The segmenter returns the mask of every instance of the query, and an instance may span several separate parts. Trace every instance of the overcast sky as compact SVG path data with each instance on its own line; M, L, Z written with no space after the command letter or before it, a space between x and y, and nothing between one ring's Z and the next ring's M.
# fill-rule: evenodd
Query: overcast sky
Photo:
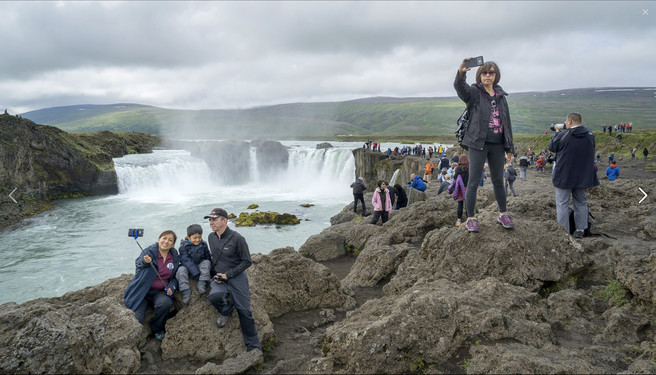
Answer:
M150 1L110 2L0 1L0 104L14 113L62 105L129 102L178 109L216 109L239 108L295 102L338 101L374 96L454 96L453 79L458 65L464 57L481 55L498 63L502 72L501 85L507 92L540 91L585 87L656 86L656 2L604 1L510 1L332 2L328 1L256 2L196 2Z

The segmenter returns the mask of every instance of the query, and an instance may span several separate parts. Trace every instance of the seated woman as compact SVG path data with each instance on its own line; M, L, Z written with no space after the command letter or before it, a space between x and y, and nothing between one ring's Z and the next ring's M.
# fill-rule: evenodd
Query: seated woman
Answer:
M165 322L173 302L172 297L178 287L178 283L175 277L180 261L177 250L173 246L178 238L173 231L168 230L161 233L156 243L146 248L135 261L136 268L135 275L124 292L124 302L126 306L135 312L135 316L140 323L144 323L146 311L149 305L154 309L155 315L150 322L151 330L158 341L162 341L165 333Z

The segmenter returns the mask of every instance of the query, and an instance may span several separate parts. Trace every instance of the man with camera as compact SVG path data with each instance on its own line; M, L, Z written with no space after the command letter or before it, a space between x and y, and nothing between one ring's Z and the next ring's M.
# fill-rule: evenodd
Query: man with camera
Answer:
M210 291L208 295L208 300L219 312L217 323L219 328L224 327L234 308L238 313L243 339L248 351L256 349L261 350L257 329L251 309L248 279L245 271L252 263L248 245L243 237L237 232L228 228L228 214L223 208L215 208L204 218L209 220L210 227L213 232L209 234L208 240L212 261L212 269L213 280L210 284Z
M557 153L556 160L552 176L552 181L556 191L555 195L556 205L557 221L571 233L568 208L571 196L573 204L575 226L574 237L578 239L583 237L584 229L588 227L588 207L586 193L588 188L599 185L599 181L594 168L595 148L595 137L592 131L581 125L581 114L573 112L568 115L564 128L556 127L556 134L552 139L548 147L550 151Z

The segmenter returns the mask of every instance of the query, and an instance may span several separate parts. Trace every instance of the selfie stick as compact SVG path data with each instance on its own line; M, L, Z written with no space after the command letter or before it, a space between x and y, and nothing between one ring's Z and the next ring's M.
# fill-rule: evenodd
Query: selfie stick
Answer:
M169 285L165 282L164 281L158 271L153 264L151 259L150 265L153 269L163 285L167 286ZM136 233L132 236L135 238L135 241L141 250L141 254L145 256L144 250L137 240L138 235ZM170 298L174 298L173 294L171 294Z

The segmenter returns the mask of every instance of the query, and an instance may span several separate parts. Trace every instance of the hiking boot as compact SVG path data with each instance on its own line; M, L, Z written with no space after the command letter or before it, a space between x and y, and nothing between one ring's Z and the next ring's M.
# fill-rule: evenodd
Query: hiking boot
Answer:
M575 239L582 239L584 235L584 231L582 230L575 230L574 234L573 235Z
M455 224L456 227L459 227L461 224L461 219L457 219L456 223Z
M497 223L502 224L503 227L507 229L513 229L515 226L509 214L505 213L504 214L500 214L497 220Z
M467 218L465 225L466 229L470 232L479 232L479 226L478 221L476 218L472 219Z
M197 284L197 289L200 295L206 292L207 285L207 281L203 280L199 280Z
M220 314L218 318L217 319L217 325L219 328L223 328L227 323L229 316L225 316Z
M190 303L191 293L191 289L187 289L182 291L182 300L183 304L187 305Z
M154 334L156 340L162 342L165 336L165 332L163 330L162 332L158 332Z

